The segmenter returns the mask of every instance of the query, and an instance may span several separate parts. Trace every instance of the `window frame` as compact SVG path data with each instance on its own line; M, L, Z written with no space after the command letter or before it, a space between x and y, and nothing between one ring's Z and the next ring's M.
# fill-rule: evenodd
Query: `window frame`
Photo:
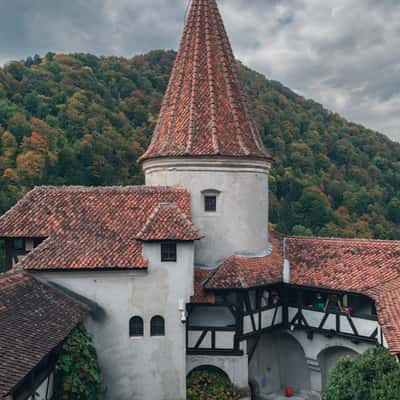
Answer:
M150 336L155 337L161 337L165 336L165 320L162 316L158 315L151 317L150 328Z
M129 321L129 336L132 338L137 338L144 337L144 321L142 317L135 315L136 316L131 317ZM140 324L140 326L134 326L135 322Z
M204 211L207 213L216 213L217 211L217 194L205 194L204 197Z
M160 252L161 262L177 262L177 242L175 241L163 241L162 243L161 241Z

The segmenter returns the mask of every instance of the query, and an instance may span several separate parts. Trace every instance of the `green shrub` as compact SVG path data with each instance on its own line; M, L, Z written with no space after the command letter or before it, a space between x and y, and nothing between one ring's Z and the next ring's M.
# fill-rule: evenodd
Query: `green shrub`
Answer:
M222 373L215 370L198 370L189 375L187 383L187 400L239 400L239 392L230 382L228 378Z
M330 377L330 382L324 396L324 400L400 400L400 369L394 357L390 355L386 349L380 348L375 348L353 359L349 357L345 357L338 362Z
M91 337L86 330L83 325L78 325L70 334L63 345L56 366L56 378L55 399L60 400L103 400L105 391L102 380L101 371L98 363L96 350L93 345Z

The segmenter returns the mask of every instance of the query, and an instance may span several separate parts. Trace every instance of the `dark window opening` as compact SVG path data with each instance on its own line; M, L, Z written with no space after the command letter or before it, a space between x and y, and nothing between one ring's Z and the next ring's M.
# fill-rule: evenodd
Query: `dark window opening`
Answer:
M163 317L159 316L156 316L151 319L151 336L164 336L165 334L165 322Z
M22 251L25 250L25 243L24 239L15 239L13 244L14 250L18 251Z
M217 204L217 197L213 195L208 195L204 197L205 201L205 211L208 212L216 212Z
M176 262L177 260L177 246L176 242L165 242L161 243L161 261L164 262Z
M143 320L140 316L135 316L130 319L129 326L129 331L130 337L140 337L144 335L144 325Z

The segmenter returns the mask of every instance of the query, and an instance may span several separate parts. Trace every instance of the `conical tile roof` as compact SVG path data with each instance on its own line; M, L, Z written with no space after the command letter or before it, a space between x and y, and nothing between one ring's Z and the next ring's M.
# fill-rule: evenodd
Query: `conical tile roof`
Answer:
M217 5L216 0L193 0L191 6L170 80L163 102L158 121L151 143L141 160L162 157L218 156L270 159L270 155L264 146L249 112L248 100L244 92L230 43Z

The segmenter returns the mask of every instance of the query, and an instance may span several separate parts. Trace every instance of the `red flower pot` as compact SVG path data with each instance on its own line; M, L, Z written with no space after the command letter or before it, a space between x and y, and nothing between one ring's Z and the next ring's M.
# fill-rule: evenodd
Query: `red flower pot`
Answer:
M289 387L288 386L285 390L285 396L289 398L293 396L293 389Z

